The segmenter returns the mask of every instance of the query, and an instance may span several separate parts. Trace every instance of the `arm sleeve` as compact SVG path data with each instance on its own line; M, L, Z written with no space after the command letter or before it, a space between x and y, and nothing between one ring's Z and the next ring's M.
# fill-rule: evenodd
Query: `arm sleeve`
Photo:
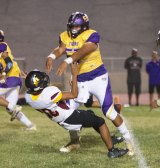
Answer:
M98 32L93 32L95 33L92 33L86 42L88 42L99 43L100 39L100 34L99 36Z
M10 57L6 57L4 60L6 64L6 68L5 68L4 72L8 73L12 67L13 65L13 63Z

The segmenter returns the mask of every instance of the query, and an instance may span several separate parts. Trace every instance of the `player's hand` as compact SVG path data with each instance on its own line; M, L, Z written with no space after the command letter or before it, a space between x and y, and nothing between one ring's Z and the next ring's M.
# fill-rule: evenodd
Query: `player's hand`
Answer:
M53 68L53 59L49 57L47 57L46 64L46 72L49 73L50 73Z
M0 83L3 84L6 82L6 76L2 75L1 75L0 79Z
M76 63L72 63L71 66L71 72L73 76L77 76L79 72L79 65Z
M151 110L158 107L157 102L157 100L156 100L152 101L152 102L150 106L150 108Z
M67 67L68 64L64 61L60 64L60 65L57 70L56 75L60 76L66 71Z

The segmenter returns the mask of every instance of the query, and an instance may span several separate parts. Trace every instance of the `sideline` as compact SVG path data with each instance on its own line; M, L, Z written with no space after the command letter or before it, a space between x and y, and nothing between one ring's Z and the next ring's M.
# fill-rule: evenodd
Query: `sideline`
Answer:
M136 158L138 161L139 168L149 168L149 166L147 165L145 157L143 155L141 149L140 151L140 147L138 141L134 135L132 131L131 125L129 123L125 117L123 115L123 118L126 124L128 129L129 129L131 136L133 140L135 151Z

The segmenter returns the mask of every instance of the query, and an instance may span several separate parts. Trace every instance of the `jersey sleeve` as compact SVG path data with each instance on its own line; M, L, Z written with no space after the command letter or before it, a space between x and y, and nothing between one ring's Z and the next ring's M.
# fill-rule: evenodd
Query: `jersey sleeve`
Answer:
M49 88L49 95L50 101L53 101L51 102L56 103L60 101L62 97L62 92L56 87L52 86L50 87Z
M63 32L62 32L59 37L59 45L62 41L65 45L66 44L66 40L68 35L67 32L67 31Z
M88 42L99 43L100 39L100 36L98 32L93 32L95 33L92 33L89 37L86 42Z
M7 45L5 43L1 43L0 46L0 53L6 51L7 49Z

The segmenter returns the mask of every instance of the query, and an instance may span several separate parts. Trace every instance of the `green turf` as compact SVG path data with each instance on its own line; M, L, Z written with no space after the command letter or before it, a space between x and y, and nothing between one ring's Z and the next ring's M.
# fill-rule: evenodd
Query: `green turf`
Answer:
M0 108L0 115L1 119L0 130L0 168L92 168L137 168L142 167L141 162L137 160L140 159L138 154L132 157L126 156L120 158L112 159L107 158L107 150L105 146L97 133L92 129L83 129L81 133L81 140L82 142L81 147L78 151L74 151L68 154L63 154L58 151L60 147L68 142L68 132L61 127L55 123L49 120L46 116L42 114L37 112L28 106L24 106L23 109L24 113L37 125L38 130L35 132L29 132L25 131L24 126L17 121L9 122L10 116L6 113L4 108ZM147 166L151 168L160 168L160 142L159 144L160 136L160 109L157 109L150 112L148 106L141 106L139 107L131 107L122 109L122 113L125 118L130 126L133 134L139 145L139 149L145 159ZM115 133L119 135L116 130L112 123L106 119L106 122L112 134ZM103 116L99 109L94 109L98 115ZM117 147L125 147L124 143L117 145Z

